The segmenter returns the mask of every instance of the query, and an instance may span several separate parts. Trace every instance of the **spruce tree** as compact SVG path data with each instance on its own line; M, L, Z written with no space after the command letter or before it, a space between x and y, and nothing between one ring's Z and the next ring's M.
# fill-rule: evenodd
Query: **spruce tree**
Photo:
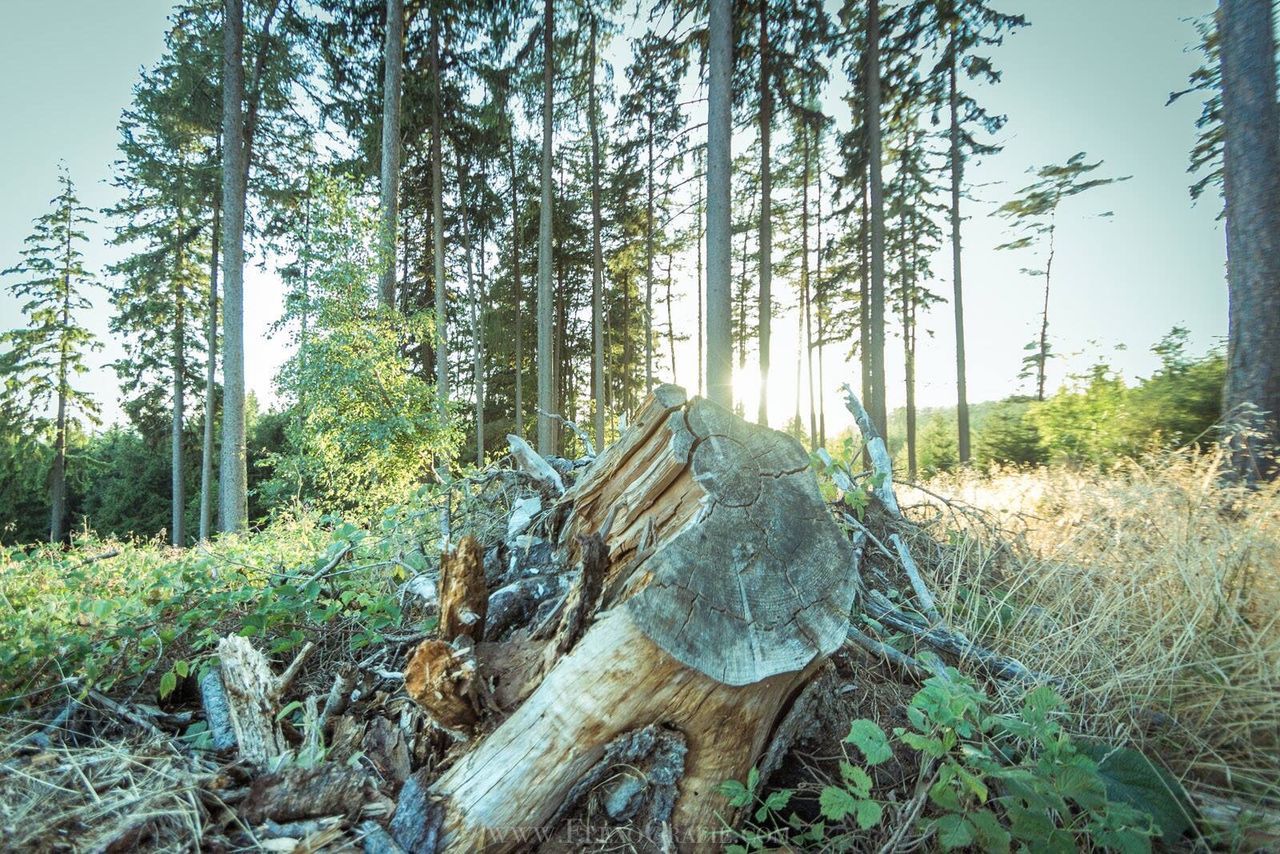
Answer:
M75 379L88 371L84 356L101 347L95 336L81 323L77 314L93 307L83 291L95 282L84 266L81 245L88 241L82 226L92 222L89 209L80 203L71 178L64 166L59 176L61 191L51 201L52 210L36 219L18 263L0 274L19 278L6 286L9 293L21 301L25 326L0 334L0 416L28 426L21 439L29 442L52 427L54 455L48 478L50 514L49 539L54 544L63 542L67 534L68 497L67 493L68 429L78 415L93 424L99 423L99 408L90 395L72 384Z

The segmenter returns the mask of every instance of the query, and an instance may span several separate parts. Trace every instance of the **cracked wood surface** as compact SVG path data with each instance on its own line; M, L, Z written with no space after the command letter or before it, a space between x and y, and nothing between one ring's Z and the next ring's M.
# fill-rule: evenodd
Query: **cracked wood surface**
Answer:
M566 564L579 562L593 534L604 538L599 612L583 616L581 639L562 655L523 703L434 782L424 770L407 783L392 829L408 851L509 851L520 847L532 831L554 823L577 783L602 759L609 744L626 732L653 725L672 727L685 737L689 750L670 827L681 851L720 848L732 812L716 788L726 779L742 779L761 755L790 700L844 639L857 584L855 557L824 504L802 447L788 436L748 423L703 398L690 401L677 386L660 386L618 442L604 450L561 499L564 522L557 535Z
M570 536L598 529L609 511L615 514L608 539L611 555L610 579L606 584L605 607L623 601L643 632L679 661L727 685L743 685L806 666L814 657L830 654L844 641L856 587L850 547L827 511L800 443L782 433L750 424L705 398L687 402L679 388L664 385L657 390L631 432L607 451L566 497L575 507L567 525Z

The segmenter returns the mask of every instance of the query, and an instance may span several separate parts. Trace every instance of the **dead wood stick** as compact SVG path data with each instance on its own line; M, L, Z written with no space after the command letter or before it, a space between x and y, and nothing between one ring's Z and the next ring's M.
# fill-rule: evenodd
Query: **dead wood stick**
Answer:
M594 458L596 455L596 450L592 441L586 433L574 422L556 413L550 412L546 412L541 409L537 409L538 413L556 420L564 426L571 430L584 446L587 458Z
M518 469L536 482L545 486L557 495L564 494L565 488L561 475L539 454L520 437L510 433L507 438L511 453Z
M875 655L883 658L919 680L923 680L929 676L930 672L914 658L870 637L851 624L848 630L848 643L854 644Z
M920 575L918 566L912 557L905 543L897 533L892 533L889 538L896 550L899 560L902 565L920 604L922 613L936 625L942 625L944 622L937 608L935 599Z
M119 549L112 549L105 552L81 560L74 568L77 569L82 568L96 562L112 558L117 556L121 553Z
M324 732L331 719L345 710L351 693L355 686L357 675L356 669L347 665L343 665L336 676L321 711L317 724L317 728L320 732Z
M206 673L199 683L202 705L205 712L206 722L213 740L213 747L217 750L225 750L236 746L236 736L231 720L228 700L219 669L215 666Z
M293 660L278 679L275 693L278 698L284 695L292 685L303 665L317 646L312 642L308 640L299 651Z
M972 659L997 678L1033 684L1048 683L1061 687L1066 683L1060 678L1032 671L1017 661L987 649L943 628L925 626L895 608L885 596L877 591L870 591L866 597L865 609L869 616L894 628L912 635L935 649L952 654L962 659Z
M96 690L90 689L87 695L97 704L121 718L148 732L152 735L164 738L165 734L147 717L102 694Z
M354 544L349 541L347 541L334 557L329 560L323 567L315 572L304 581L300 586L305 587L311 583L324 577L334 570L341 562L354 548Z
M878 433L869 415L847 382L842 387L846 400L846 405L863 435L873 472L880 477L880 483L873 486L872 493L891 516L900 520L902 516L893 488L891 459L884 440Z

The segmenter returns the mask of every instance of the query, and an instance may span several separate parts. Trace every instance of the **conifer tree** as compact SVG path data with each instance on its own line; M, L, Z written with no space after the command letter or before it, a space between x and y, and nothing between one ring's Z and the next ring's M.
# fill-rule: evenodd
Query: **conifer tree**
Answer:
M1055 236L1058 225L1057 215L1063 201L1092 189L1126 180L1130 176L1098 178L1087 177L1101 166L1103 161L1087 162L1085 152L1078 152L1062 164L1050 164L1033 171L1036 180L1018 191L1014 198L1002 205L996 213L1009 220L1016 236L1010 241L995 247L1003 250L1044 249L1043 269L1025 269L1029 275L1043 278L1044 293L1040 327L1037 338L1026 347L1030 354L1023 360L1024 373L1020 376L1035 378L1037 400L1045 400L1047 362L1052 356L1048 335L1048 315L1052 269L1056 252ZM1100 216L1109 216L1111 212L1103 212Z
M6 286L9 293L21 301L25 326L0 334L0 416L28 426L22 438L30 442L52 427L54 454L48 478L50 513L49 540L56 544L63 542L67 533L68 497L67 493L68 429L78 415L93 424L99 423L99 408L90 395L74 386L73 381L88 370L84 356L101 347L95 335L82 325L77 314L92 307L84 292L94 281L84 266L81 245L88 241L82 226L91 222L89 209L81 204L70 176L64 167L59 176L61 191L51 202L52 210L37 218L21 253L22 259L0 275L20 278Z

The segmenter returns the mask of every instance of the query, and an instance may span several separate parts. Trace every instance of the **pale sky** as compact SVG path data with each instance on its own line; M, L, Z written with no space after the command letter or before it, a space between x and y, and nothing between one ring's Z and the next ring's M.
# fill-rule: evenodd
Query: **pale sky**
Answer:
M977 202L967 204L964 237L970 400L992 400L1015 392L1022 349L1038 324L1040 285L1018 272L1031 258L992 250L1005 239L1004 222L988 217L991 210L1025 183L1027 167L1062 161L1079 150L1104 160L1107 174L1132 175L1131 181L1090 192L1068 204L1060 224L1049 324L1056 352L1081 355L1051 363L1051 386L1102 352L1130 378L1147 374L1156 365L1147 348L1175 324L1188 326L1197 352L1226 335L1223 237L1215 197L1190 205L1186 167L1199 107L1192 101L1164 107L1169 91L1181 88L1200 56L1188 50L1196 35L1183 19L1212 10L1213 0L1024 0L1017 8L1033 22L994 54L1005 81L982 96L991 110L1009 114L1004 153L968 168ZM140 69L159 59L169 3L165 0L0 0L0 115L7 119L0 140L0 269L15 264L22 241L55 192L58 161L66 161L87 205L100 209L118 199L108 180L118 138L117 123ZM272 377L285 355L284 342L270 340L266 331L282 310L279 279L251 267L246 274L247 383L263 400L272 400ZM950 405L954 396L951 305L944 302L922 321L918 360L920 406ZM115 376L107 365L121 354L107 333L107 294L96 290L89 324L107 341L86 384L100 399L108 421L122 419ZM775 319L772 398L778 424L794 409L795 317ZM856 383L858 370L832 351L827 366L828 424L843 425L836 389L845 378ZM104 225L90 228L87 266L100 273L119 256ZM904 401L899 340L891 335L887 344L890 407ZM935 262L934 291L950 294L949 246ZM0 328L18 324L17 303L0 295ZM680 357L680 382L695 387L692 351ZM791 302L790 282L774 282L785 304ZM1105 209L1115 212L1108 220L1090 216Z

